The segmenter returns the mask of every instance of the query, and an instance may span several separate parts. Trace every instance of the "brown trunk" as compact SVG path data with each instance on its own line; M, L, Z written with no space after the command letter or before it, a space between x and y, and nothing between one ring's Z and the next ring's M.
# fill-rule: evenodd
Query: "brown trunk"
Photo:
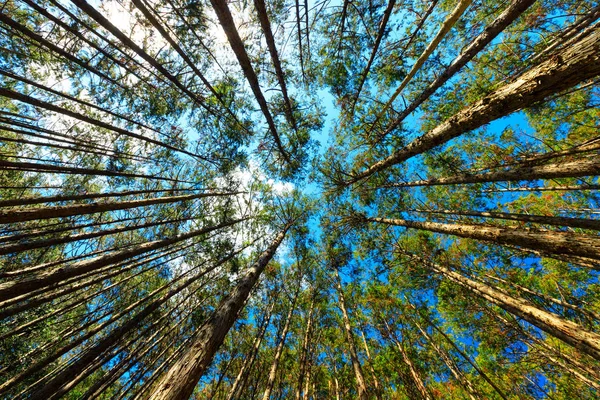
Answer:
M292 302L290 305L283 328L280 335L268 377L265 390L263 396L263 400L269 400L274 386L279 364L280 359L283 353L284 346L295 308L296 303L299 292L299 285L298 289L295 294Z
M291 102L288 96L287 87L285 82L285 78L278 54L278 53L268 17L266 6L264 0L254 0L254 4L257 11L259 21L262 29L265 35L265 38L272 62L274 66L279 85L281 89L285 105L285 114L288 121L291 126L296 130L296 122L293 113ZM298 5L296 0L296 7Z
M180 202L208 197L217 197L228 196L234 193L203 193L199 194L176 196L168 196L138 200L97 202L85 204L78 204L62 206L53 206L22 208L15 210L0 210L0 224L8 224L12 223L74 216L111 211L124 210L139 207L154 205Z
M356 380L359 399L364 400L368 399L368 392L366 382L358 356L354 340L350 319L347 312L345 299L339 273L336 267L335 271L336 277L336 287L338 294L338 303L339 307L342 312L343 322L343 326L350 355Z
M306 318L306 326L302 343L302 348L299 363L299 373L296 390L295 397L296 400L300 400L302 398L302 394L305 376L307 369L309 341L311 340L312 334L313 315L315 303L314 293L310 303L308 314Z
M550 312L537 308L524 299L506 294L483 283L477 282L447 268L430 262L418 256L412 255L410 257L420 262L435 272L463 287L480 297L502 308L508 312L528 322L549 334L567 343L600 361L600 334L589 331L577 324Z
M476 400L481 398L470 381L460 369L445 350L435 342L435 340L429 335L425 329L421 327L415 319L410 318L426 340L440 357L451 372L456 380L468 392L470 400Z
M486 46L501 32L535 2L535 0L513 0L511 4L478 36L454 59L448 68L441 74L414 100L411 103L385 131L381 136L382 137L390 133L399 126L404 119L413 112L438 89L465 66L476 55Z
M470 224L451 224L423 221L425 222L399 219L371 218L365 218L365 221L374 222L423 230L490 242L502 245L506 244L518 246L527 249L540 250L551 254L580 256L595 259L600 258L600 237L566 232L531 231L512 227L498 227Z
M179 188L175 189L166 189L144 190L137 190L117 192L95 193L89 193L77 195L62 195L41 197L4 200L0 200L0 207L19 206L47 203L84 200L111 197L118 197L131 196L143 194L148 194L170 192L183 192L196 191L196 189L188 188Z
M375 392L375 397L379 400L381 400L381 392L382 388L379 383L375 370L373 366L370 352L366 338L362 329L360 332L361 333L362 341L365 351L367 358L368 364L371 374L373 381Z
M479 211L429 210L409 210L415 212L424 213L467 216L474 217L493 218L498 219L537 223L547 225L596 230L600 230L600 220L596 220L580 218L576 218L552 216L536 215L487 211Z
M433 400L431 397L419 372L406 351L403 344L398 341L394 333L390 328L388 323L384 320L385 325L388 335L392 340L395 344L402 357L403 360L409 370L411 379L416 387L421 398L425 400Z
M118 134L123 135L156 145L177 152L189 155L193 157L203 159L202 157L183 149L180 149L165 143L131 131L127 130L70 110L63 108L42 100L4 88L0 88L0 95L6 97L37 107L68 116L75 119L112 131Z
M265 313L261 326L252 346L250 353L250 357L244 358L242 366L227 397L227 400L233 400L241 398L242 393L241 386L242 380L246 380L246 374L252 366L260 348L261 344L270 321L271 315L275 303L273 300Z
M482 192L512 192L529 191L533 192L554 191L577 191L596 190L600 190L600 185L589 185L573 185L553 186L531 187L510 187L506 188L490 189L482 190Z
M136 256L156 250L223 228L229 227L248 218L223 223L205 228L167 239L148 242L130 248L74 263L69 266L47 271L38 272L27 277L14 281L10 281L0 284L0 301L29 292L42 287L49 287L60 283L62 280L84 274L95 269L118 263Z
M290 162L289 156L284 148L276 128L275 123L269 110L267 102L261 90L257 76L253 68L249 57L246 51L242 40L237 30L230 11L225 0L211 0L211 3L216 13L221 26L225 32L231 47L234 52L239 63L249 84L260 107L262 112L266 119L270 130L280 154L286 162Z
M518 167L503 171L492 172L473 174L467 172L452 176L439 178L433 178L429 179L389 185L389 187L405 187L428 186L447 185L481 183L507 181L522 181L544 179L567 178L576 178L600 175L600 161L596 156L578 160L546 165L527 167Z
M359 99L363 87L369 73L378 51L380 45L386 30L388 22L394 7L396 3L396 0L389 0L388 4L384 13L381 21L379 25L378 33L374 44L371 53L370 57L364 70L360 77L351 107L350 116L354 116L354 112L355 106Z
M526 72L508 84L496 90L470 106L465 108L438 126L401 149L397 150L390 156L372 165L363 171L356 174L345 185L351 184L368 177L375 173L402 162L416 155L427 151L494 120L536 103L555 93L563 91L600 74L600 30L596 28L589 34L582 37L571 46L558 52L552 57Z
M288 224L277 236L268 249L264 251L258 260L249 268L236 286L228 296L224 298L214 312L212 316L195 335L194 339L187 352L172 365L168 372L161 379L150 397L155 400L166 400L187 399L192 393L197 383L204 373L234 322L265 267L269 263L285 236L291 224Z
M163 66L155 59L147 53L122 32L103 15L85 0L71 0L71 2L97 22L101 26L107 30L124 44L128 48L134 51L138 56L146 61L179 89L207 111L215 116L220 115L206 105L202 96L193 93Z
M184 222L192 218L184 219L161 221L129 226L123 226L111 229L95 231L95 232L75 234L71 234L67 236L24 242L8 245L0 246L0 255L4 255L36 249L59 245L89 239L112 235L120 233L163 225L171 223Z
M472 0L460 0L456 6L448 16L443 23L436 35L416 61L399 86L392 96L387 102L382 111L377 115L374 125L376 125L378 121L391 106L393 102L420 69L433 52L437 47L441 41L451 29L472 2Z

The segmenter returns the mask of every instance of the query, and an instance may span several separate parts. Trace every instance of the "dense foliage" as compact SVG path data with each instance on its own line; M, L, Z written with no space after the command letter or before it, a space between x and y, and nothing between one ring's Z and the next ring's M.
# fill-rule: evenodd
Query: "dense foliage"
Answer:
M3 0L0 16L0 398L15 399L288 399L597 399L600 395L600 85L600 5L593 1L505 0L274 1L180 0Z

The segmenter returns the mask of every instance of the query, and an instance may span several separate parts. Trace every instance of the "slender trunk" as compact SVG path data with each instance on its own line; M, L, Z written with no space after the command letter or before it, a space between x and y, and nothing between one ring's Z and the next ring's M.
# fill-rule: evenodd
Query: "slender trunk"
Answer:
M101 230L89 233L71 234L67 236L24 242L8 245L0 246L0 256L15 253L64 244L90 239L112 235L124 232L132 231L173 223L184 222L189 220L192 218L186 218L184 219L170 220L154 222L144 224L120 227L105 230Z
M273 35L264 0L254 0L254 4L256 9L261 27L265 35L265 38L272 62L274 66L278 82L281 89L285 105L285 114L288 121L291 126L296 130L296 122L293 113L292 105L288 95L284 73L281 64ZM296 1L296 6L298 5L297 0Z
M312 335L312 331L313 317L315 298L314 293L310 303L309 310L306 320L306 326L302 343L302 347L301 352L299 363L299 373L296 390L295 397L296 400L301 400L305 376L307 370L308 354L309 343Z
M362 341L367 357L367 359L374 385L375 393L375 397L379 400L381 400L381 392L382 388L379 383L375 370L373 366L370 352L366 338L363 330L360 330Z
M148 194L170 192L183 192L196 191L199 189L189 188L177 188L175 189L158 189L138 190L134 190L118 192L90 193L75 195L63 195L16 199L0 200L0 207L20 206L36 204L59 202L73 201L113 197L121 197L138 195L143 194Z
M8 299L31 291L43 287L50 287L59 283L65 279L81 275L96 269L124 261L133 257L166 247L222 228L228 227L247 219L248 218L244 218L201 229L171 238L144 243L124 250L113 252L103 256L100 256L74 263L69 266L48 271L43 271L15 281L10 281L0 284L0 301Z
M460 70L481 51L501 32L533 4L536 0L513 0L511 4L479 35L455 58L447 69L436 77L434 81L407 107L400 114L381 136L382 137L390 133L399 126L404 119L413 112L438 89Z
M391 106L393 102L420 69L426 61L435 50L441 41L447 34L472 2L472 0L460 0L456 6L448 16L443 23L436 35L419 57L411 69L407 74L397 89L377 117L375 123L372 125L376 125L378 121L387 110Z
M596 220L581 218L576 218L553 216L535 215L514 213L510 213L490 211L478 211L470 210L466 211L452 210L421 210L417 209L412 211L422 213L466 216L473 217L479 217L537 223L547 225L595 230L600 230L600 220Z
M338 269L335 269L336 279L336 287L338 294L338 303L339 307L342 312L343 322L343 326L350 355L356 380L358 392L358 398L362 400L368 399L368 392L366 382L358 356L354 340L350 319L347 312L345 299Z
M260 107L262 112L266 119L273 138L280 154L286 162L290 162L289 156L284 149L266 100L261 90L257 75L253 68L249 57L246 51L242 40L237 30L230 11L225 0L211 0L211 4L224 31L248 82Z
M272 244L248 270L230 294L224 298L214 312L212 316L195 335L193 342L186 353L173 365L160 381L150 397L155 400L180 399L188 398L199 380L203 375L223 341L226 335L235 321L241 309L264 269L270 261L284 238L291 224L288 224L276 237Z
M392 339L401 355L404 362L409 370L411 379L416 387L421 398L425 400L433 400L430 395L426 387L425 383L420 374L417 368L412 361L410 357L406 351L403 344L399 342L394 333L389 326L389 324L384 319L384 323L389 337Z
M263 400L269 400L275 383L280 359L283 353L285 343L295 308L296 303L299 293L299 286L290 305L283 328L280 335L268 377L265 390L263 396Z
M505 171L501 171L481 173L474 174L467 172L447 177L438 178L393 184L387 187L405 187L428 186L448 185L482 183L508 181L528 181L542 179L569 178L577 178L600 175L600 161L596 156L578 160L559 163L528 167L516 167Z
M211 114L215 116L220 115L206 105L202 96L193 93L173 75L160 63L141 48L114 25L103 15L85 0L71 0L71 2L97 22L101 26L107 30L122 42L126 47L131 49L140 57L150 64L154 68L158 71L191 99Z
M425 329L420 326L417 321L411 318L413 322L425 339L433 348L443 361L451 372L454 377L468 393L471 400L476 400L481 398L470 381L460 369L445 350L435 342L435 340L429 335Z
M235 380L227 397L227 400L233 400L241 398L242 392L242 381L246 379L246 375L252 366L257 355L271 318L272 312L275 302L273 301L266 311L261 325L250 352L250 357L244 359L242 366Z
M5 88L0 88L0 95L6 97L37 107L61 114L114 132L118 134L123 135L162 147L173 151L182 153L191 156L195 158L206 159L198 155L183 149L177 148L168 144L128 130L115 126L99 120L55 105L51 103Z
M356 92L351 106L350 116L352 117L354 115L354 111L356 104L359 100L362 89L367 78L378 51L380 45L383 38L385 34L388 22L394 7L396 3L396 0L389 0L388 4L385 10L381 21L379 27L378 33L370 55L369 59L365 68L359 79L357 86Z
M519 192L528 191L533 192L556 191L579 191L596 190L600 190L600 185L596 185L592 184L588 185L566 185L558 186L524 187L514 187L491 189L485 189L481 191L485 193L494 192Z
M457 113L438 126L401 149L397 150L390 156L370 166L363 171L356 174L344 184L349 185L387 168L405 161L414 156L430 150L474 129L513 112L527 107L540 101L553 94L563 91L600 74L600 29L596 28L589 34L582 37L571 46L562 50L539 65L532 68L514 80Z
M175 196L168 196L138 200L118 201L97 202L85 204L78 204L62 206L52 206L23 208L15 210L0 210L0 224L9 224L11 223L76 216L111 211L123 210L152 205L174 203L198 199L206 197L221 197L231 195L235 193L203 193L198 194Z
M474 294L500 307L510 313L528 322L549 334L567 343L600 361L600 334L589 331L577 324L563 318L556 314L537 308L524 299L506 294L483 283L477 282L447 268L430 262L418 256L410 255L411 257L447 279L465 288Z
M512 227L496 227L472 224L452 224L424 221L418 221L398 219L370 218L365 217L365 221L373 222L440 233L449 235L495 243L501 245L515 245L523 248L543 251L549 254L568 255L587 257L594 259L600 258L600 237L566 232L531 231Z

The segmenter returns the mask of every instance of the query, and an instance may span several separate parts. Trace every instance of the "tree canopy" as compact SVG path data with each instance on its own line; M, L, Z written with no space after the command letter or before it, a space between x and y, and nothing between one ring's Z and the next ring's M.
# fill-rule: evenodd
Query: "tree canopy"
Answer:
M0 12L0 399L325 399L598 399L600 386L600 3L571 0L427 0L276 0L3 0Z

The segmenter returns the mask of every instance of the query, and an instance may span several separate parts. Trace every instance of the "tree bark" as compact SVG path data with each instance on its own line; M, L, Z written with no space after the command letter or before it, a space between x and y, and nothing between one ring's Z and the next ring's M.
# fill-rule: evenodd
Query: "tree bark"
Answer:
M405 187L428 186L448 185L481 183L507 181L523 181L543 179L568 178L577 178L589 176L596 176L600 175L600 159L591 157L585 159L545 165L528 167L517 167L505 171L501 171L472 174L468 172L459 174L453 176L393 184L387 187Z
M517 78L471 105L465 108L433 129L383 160L373 164L361 172L357 172L345 185L349 185L370 176L391 166L405 161L414 156L434 148L483 125L513 112L530 106L544 99L550 95L563 91L600 74L600 28L595 28L591 33L582 37L571 46L558 52L548 59Z
M433 81L408 107L400 113L393 123L388 126L385 131L380 137L387 135L397 128L404 119L413 112L438 89L457 73L500 33L517 18L533 4L536 0L513 0L511 4L479 35L463 50L461 54L454 59L448 68Z
M126 260L139 255L155 250L159 249L223 228L228 227L247 219L247 218L231 221L208 227L171 238L143 243L127 249L110 253L106 255L100 256L74 263L68 266L52 270L39 272L25 278L0 284L0 301L43 287L49 287L58 284L65 279L81 275L90 271Z
M569 344L596 359L600 361L600 334L592 332L571 321L565 319L553 313L537 308L524 299L510 295L484 284L465 277L460 274L440 265L435 264L415 255L408 256L421 263L443 277L465 288L477 296L498 306L510 313L528 322L549 334Z
M299 373L296 390L295 397L296 400L303 398L302 393L304 384L304 380L307 368L306 369L309 356L308 354L309 342L312 336L313 319L313 315L315 303L314 293L310 303L308 314L306 318L306 326L302 343L302 347L301 354L299 362Z
M13 223L75 216L111 211L123 210L152 205L174 203L198 199L206 197L221 197L231 195L235 193L203 193L199 194L174 196L167 196L155 198L137 200L97 202L84 204L78 204L62 206L52 206L23 208L15 210L0 210L0 224L9 224Z
M275 303L273 300L265 313L261 326L252 346L249 357L244 358L242 366L233 384L227 397L227 400L234 400L240 398L242 394L241 387L241 382L247 378L246 374L252 366L257 355L271 318L272 312Z
M273 257L277 249L283 240L291 224L288 224L276 237L272 244L264 251L260 257L245 273L241 280L227 297L223 299L211 317L196 334L187 352L175 362L159 382L149 398L156 400L172 400L187 399L192 393L197 383L204 373L237 317L241 309L264 269Z
M356 380L358 392L358 398L362 400L368 399L368 392L366 382L358 356L354 340L350 319L347 312L345 299L338 269L335 269L336 279L336 287L338 294L338 303L339 307L342 312L343 322L343 326L350 355Z
M549 254L568 255L587 257L594 259L600 258L600 237L566 232L531 231L510 227L496 227L472 224L451 224L423 221L425 222L399 219L371 218L364 217L366 221L423 230L490 242L502 245L513 245L528 249L544 251Z
M269 400L275 383L280 359L282 355L289 328L290 326L299 293L300 286L299 286L290 305L283 328L280 335L268 377L265 390L263 396L263 400Z
M258 78L251 64L250 59L246 51L242 40L237 30L230 11L227 4L226 0L211 0L211 3L216 13L220 23L224 31L248 82L260 107L262 112L266 119L273 138L280 154L286 162L290 162L289 156L283 147L280 137L276 128L275 123L269 110L267 102L260 88Z
M470 210L466 211L452 210L409 210L420 213L454 215L474 217L492 218L497 219L536 223L546 225L596 230L600 231L600 220L553 216L535 215L514 213L510 213L490 211L478 211Z

